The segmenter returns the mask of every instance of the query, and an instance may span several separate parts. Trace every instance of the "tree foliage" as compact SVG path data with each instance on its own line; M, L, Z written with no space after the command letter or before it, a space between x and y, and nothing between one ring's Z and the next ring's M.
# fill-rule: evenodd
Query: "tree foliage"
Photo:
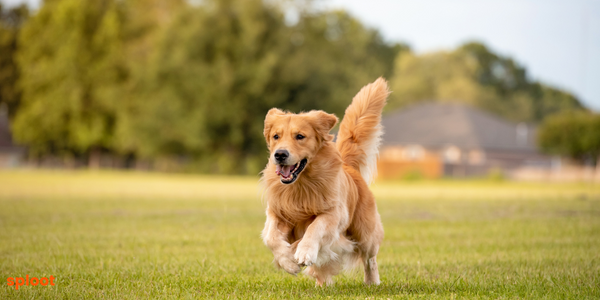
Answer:
M134 96L129 99L127 121L119 132L122 149L146 157L190 155L207 171L228 172L258 172L264 163L264 142L261 134L265 112L272 107L279 107L295 111L318 109L341 113L361 85L391 70L387 61L379 53L387 53L389 59L393 59L396 49L384 43L376 31L366 29L356 20L342 12L303 14L295 26L286 26L282 10L260 0L230 1L208 1L199 7L183 9L165 29L158 41L140 80Z
M296 20L290 22L286 5L297 2L253 0L209 0L194 2L183 0L50 0L44 1L39 11L27 21L18 34L18 49L0 53L0 87L3 92L1 102L9 102L3 90L23 91L18 109L14 111L13 133L17 141L28 146L33 155L66 155L89 158L91 153L101 152L153 162L164 160L183 160L195 170L230 173L257 173L265 162L265 147L261 131L265 113L273 106L297 112L320 108L341 116L359 87L383 75L391 79L394 91L390 109L425 99L464 101L499 113L511 119L536 121L551 113L568 109L581 109L579 102L567 93L527 80L525 70L509 59L498 56L479 44L468 44L455 51L416 56L406 45L385 43L377 30L368 28L344 11L325 11L314 9L312 0L298 6ZM5 59L16 57L18 76L9 76L13 81L4 81Z
M367 28L344 12L314 12L304 9L295 25L286 24L283 10L274 2L255 0L204 1L196 5L181 1L132 0L128 1L106 0L90 3L72 0L49 0L23 29L20 42L25 46L18 58L24 76L21 84L24 90L23 103L14 123L15 137L22 143L28 145L33 153L44 154L74 153L81 156L97 149L151 160L162 157L185 157L194 161L204 170L222 172L258 172L264 160L264 142L261 134L264 115L268 109L275 106L295 111L321 109L341 114L355 93L361 86L379 76L392 73L392 61L403 46L386 44L377 31Z
M537 82L533 82L527 78L525 69L519 66L511 59L500 56L492 52L483 45L478 43L468 43L454 51L448 52L436 52L418 56L413 54L403 55L396 60L392 85L393 92L388 110L422 101L460 102L474 105L502 116L510 120L517 121L540 122L545 116L564 110L583 110L582 105L573 95L547 86Z
M9 9L5 9L1 2L0 4L0 106L4 104L8 106L9 115L13 116L20 102L21 94L20 90L17 85L20 74L15 57L18 49L18 45L17 41L19 31L30 14L28 8L24 5Z
M123 18L118 1L93 1L64 0L45 2L38 13L24 26L20 36L21 50L18 57L22 72L21 83L23 90L22 105L13 124L15 138L20 142L28 145L33 153L60 153L67 152L84 153L95 147L112 148L115 123L115 111L119 106L121 97L120 86L128 76L121 50L122 46L122 28Z
M570 157L582 163L586 163L597 164L600 157L600 115L584 112L567 112L548 117L541 125L538 132L538 143L541 149L550 154L565 156Z

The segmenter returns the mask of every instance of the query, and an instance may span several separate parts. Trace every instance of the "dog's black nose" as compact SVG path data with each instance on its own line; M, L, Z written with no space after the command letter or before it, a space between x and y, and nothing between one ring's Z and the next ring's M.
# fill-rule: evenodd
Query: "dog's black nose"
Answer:
M289 156L289 152L286 150L276 150L275 154L274 155L275 159L279 162L284 162Z

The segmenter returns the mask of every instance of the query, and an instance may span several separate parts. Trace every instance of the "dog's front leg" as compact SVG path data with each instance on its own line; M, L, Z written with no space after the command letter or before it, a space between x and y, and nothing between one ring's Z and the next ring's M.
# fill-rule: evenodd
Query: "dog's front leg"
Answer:
M308 266L317 263L318 254L321 247L328 246L332 244L339 236L339 231L338 226L340 223L340 217L333 213L325 213L317 216L313 222L308 227L296 250L294 257L298 264Z
M287 237L290 233L292 229L289 225L282 221L267 209L267 219L262 234L263 241L272 252L274 256L274 260L277 266L282 268L287 272L293 275L299 273L301 269L298 263L294 260L293 253L290 246L291 246L287 241Z

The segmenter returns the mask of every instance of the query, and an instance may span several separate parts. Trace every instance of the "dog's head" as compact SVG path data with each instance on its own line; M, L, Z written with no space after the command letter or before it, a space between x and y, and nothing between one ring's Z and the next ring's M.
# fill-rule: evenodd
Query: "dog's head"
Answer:
M270 153L270 157L269 161L276 166L276 172L280 177L280 181L285 184L290 184L296 181L300 175L317 153L324 143L333 139L329 132L333 127L337 123L338 119L335 115L326 113L322 111L311 111L306 113L296 114L286 112L273 108L267 114L265 121L264 134Z

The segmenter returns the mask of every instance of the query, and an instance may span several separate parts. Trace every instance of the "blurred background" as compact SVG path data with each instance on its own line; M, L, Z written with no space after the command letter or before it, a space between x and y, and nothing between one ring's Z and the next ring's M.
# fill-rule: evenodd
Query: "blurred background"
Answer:
M262 130L266 110L277 107L296 112L318 108L342 116L353 95L364 85L383 75L390 81L392 92L383 120L386 129L379 168L381 178L404 179L455 177L481 177L563 181L600 180L600 115L600 3L595 1L376 1L208 0L199 1L133 0L29 0L1 0L0 12L0 168L105 168L229 174L257 174L268 161Z
M0 278L56 276L55 287L0 285L0 299L75 298L129 299L220 298L316 299L321 298L423 298L600 299L600 166L600 1L570 0L452 0L391 1L377 0L0 0ZM379 177L371 187L386 231L378 261L383 285L366 289L358 272L337 276L336 286L318 290L307 276L292 277L272 267L272 255L259 238L265 219L258 176L269 158L262 127L266 113L272 106L296 112L321 109L341 117L358 89L380 77L388 78L392 92L383 117L385 133L380 150Z

